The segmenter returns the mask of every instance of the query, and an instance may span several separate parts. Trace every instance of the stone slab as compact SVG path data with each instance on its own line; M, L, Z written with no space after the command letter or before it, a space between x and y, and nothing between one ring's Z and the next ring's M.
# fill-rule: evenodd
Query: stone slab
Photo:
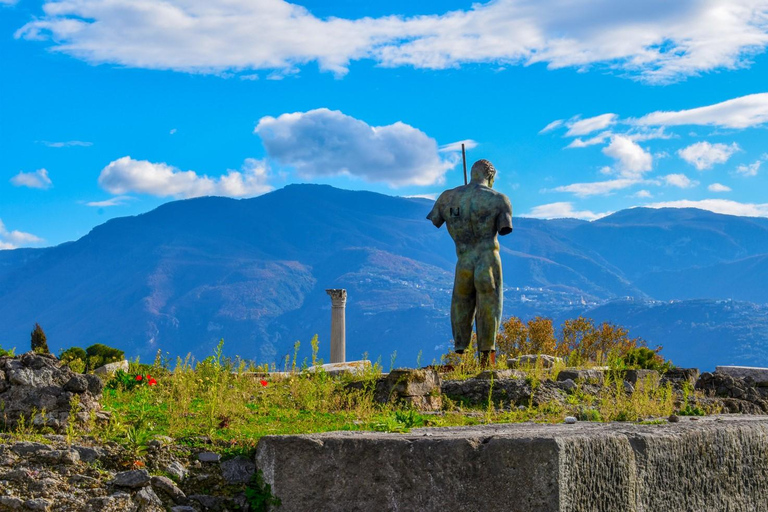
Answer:
M750 377L758 382L768 381L768 368L739 366L716 366L716 372L717 372L729 375L735 378L743 378Z
M282 500L281 511L437 511L468 510L529 512L640 512L668 510L752 512L768 510L765 490L768 485L768 416L725 415L658 425L588 423L545 425L532 423L465 427L416 429L407 434L346 432L293 436L265 436L257 447L257 464L274 494Z
M310 373L314 373L322 370L331 376L336 376L344 374L361 375L371 368L372 364L370 360L358 360L339 363L331 363L320 365L312 366L304 370Z

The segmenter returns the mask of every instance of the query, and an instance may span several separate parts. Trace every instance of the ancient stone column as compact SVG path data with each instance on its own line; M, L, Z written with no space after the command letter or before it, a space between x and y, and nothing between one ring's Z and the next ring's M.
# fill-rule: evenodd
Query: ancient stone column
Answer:
M327 289L326 291L331 298L332 302L331 335L331 363L336 363L345 362L345 310L347 294L345 289Z

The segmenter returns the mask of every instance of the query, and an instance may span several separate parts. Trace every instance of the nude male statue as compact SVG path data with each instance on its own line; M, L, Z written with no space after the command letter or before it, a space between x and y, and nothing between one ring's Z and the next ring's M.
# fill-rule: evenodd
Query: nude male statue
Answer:
M502 309L502 271L497 234L503 236L512 232L512 208L509 199L503 194L492 189L497 171L488 160L479 160L471 167L471 180L469 184L444 191L439 197L427 218L438 228L447 222L447 229L455 243L458 260L456 267L451 310L451 321L456 353L463 354L471 340L473 322L476 321L477 341L483 367L495 363L495 339L501 321Z

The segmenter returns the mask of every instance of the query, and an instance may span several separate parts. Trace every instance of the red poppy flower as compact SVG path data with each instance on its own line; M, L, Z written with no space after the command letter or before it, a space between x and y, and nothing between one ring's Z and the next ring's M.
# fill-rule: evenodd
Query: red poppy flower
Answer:
M155 380L150 376L152 375L147 374L146 377L149 380Z
M262 379L261 381L260 379L260 384L264 387L265 387L269 384L268 383L267 381Z
M144 378L143 377L142 375L137 375L135 379L137 380L135 381L140 381Z
M148 385L151 386L156 385L157 383L157 381L155 379L151 378L148 381Z

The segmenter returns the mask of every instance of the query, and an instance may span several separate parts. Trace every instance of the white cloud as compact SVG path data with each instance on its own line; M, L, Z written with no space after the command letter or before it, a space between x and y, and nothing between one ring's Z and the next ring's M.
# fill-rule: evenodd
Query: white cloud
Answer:
M88 147L92 146L92 142L74 140L72 141L51 142L49 141L39 141L44 145L48 147L54 148L77 147Z
M662 177L662 178L666 185L675 187L680 188L691 188L696 186L700 183L698 181L690 180L686 175L682 174L670 174Z
M455 153L441 159L436 141L417 129L401 122L385 126L374 127L338 111L322 108L305 112L284 114L276 118L268 116L261 119L253 132L260 136L269 156L284 165L292 167L304 178L343 175L358 177L370 182L382 182L394 187L408 185L430 185L443 182L445 172L458 162Z
M34 245L44 242L44 240L32 234L16 230L10 231L8 230L0 218L0 249L12 249L27 245Z
M546 133L555 129L563 125L565 121L561 119L550 122L541 131L540 129L539 134L541 134Z
M52 187L52 182L48 175L48 171L44 167L33 172L20 172L9 180L15 186L21 186L39 189L47 189Z
M762 163L762 160L758 160L750 164L742 164L737 167L736 172L744 176L749 177L753 177L757 175Z
M467 139L447 144L439 147L439 152L452 152L461 151L461 145L464 144L467 151L474 148L478 146L478 144L475 140Z
M716 163L725 163L735 152L740 151L740 147L735 143L728 145L720 143L713 144L703 141L691 145L677 152L680 157L687 162L695 166L697 170L704 170L712 168Z
M568 122L569 129L566 133L566 136L575 136L586 135L595 131L602 130L616 123L617 114L608 113L585 119Z
M588 210L584 210L580 211L574 210L572 202L557 202L534 207L526 216L528 217L549 219L558 218L573 218L587 220L594 220L608 215L612 212L600 213L594 213Z
M622 178L618 179L599 182L579 183L557 187L553 190L557 192L565 192L572 193L579 197L586 197L594 195L601 195L608 194L616 190L624 189L635 185L642 182L642 180L627 178Z
M647 204L646 207L653 208L699 208L717 213L740 216L759 217L768 217L768 203L759 204L745 203L722 199L706 199L697 201L691 200L685 200Z
M280 0L229 0L225 2L194 0L137 1L133 0L47 0L43 5L43 15L18 30L15 37L51 41L54 49L94 63L114 63L132 67L218 73L224 70L288 69L311 62L340 75L346 72L352 60L370 59L381 65L438 69L476 62L503 66L544 62L551 68L575 67L581 69L596 64L648 82L663 83L718 69L733 69L748 65L750 56L763 50L768 44L765 0L724 0L672 2L657 0L633 3L598 0L589 2L497 0L437 15L348 19L337 17L319 18L303 7Z
M619 171L622 176L628 178L636 178L643 173L652 170L653 156L625 135L614 135L611 139L611 143L601 151L606 155L617 160L619 164Z
M712 192L729 192L733 190L729 187L725 185L718 183L714 183L708 186L708 190Z
M0 0L0 5L4 4L5 5L14 5L19 1L17 0ZM1 249L4 247L0 246L0 250Z
M97 207L101 208L105 207L120 206L125 204L129 201L137 199L131 196L117 196L106 200L101 201L97 201L87 202L85 204L90 207Z
M711 105L682 111L657 111L635 120L635 124L644 125L668 126L689 125L701 125L740 129L757 126L768 122L768 93L758 93L737 98Z
M239 78L240 80L249 81L254 81L259 80L259 75L257 74L243 74L245 75L240 75Z
M248 197L266 193L274 188L267 183L269 175L265 162L246 158L241 171L228 170L226 175L215 178L197 174L193 171L183 171L163 163L155 163L144 160L134 160L129 155L111 162L102 170L98 179L99 185L109 193L121 195L132 193L147 194L160 197L188 198L209 195L218 195L232 197Z
M653 197L650 191L643 189L633 194L633 197L640 198L649 198Z
M170 135L175 135L173 134L177 133L177 129L176 128L172 128L169 132Z
M601 144L608 138L613 134L609 131L605 131L597 135L586 140L579 138L574 139L565 149L576 148L580 148L587 147L593 145Z

